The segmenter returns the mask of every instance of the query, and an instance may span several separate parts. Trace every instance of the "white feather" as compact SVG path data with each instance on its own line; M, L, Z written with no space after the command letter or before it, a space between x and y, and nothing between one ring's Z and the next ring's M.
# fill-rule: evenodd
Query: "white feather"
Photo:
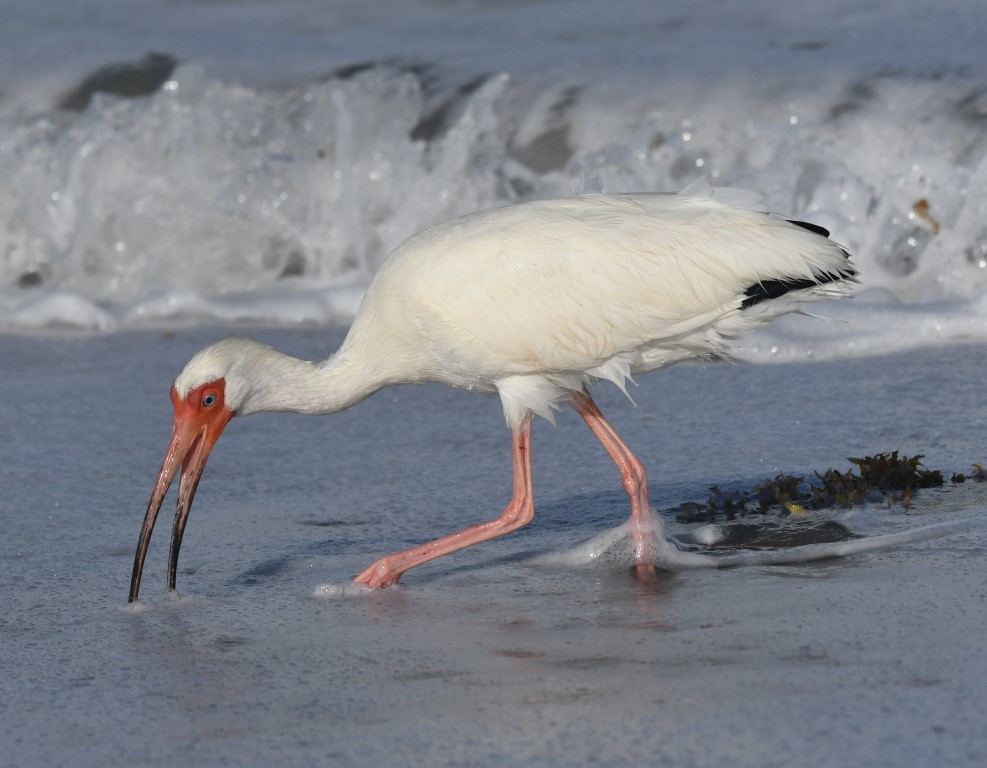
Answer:
M422 232L403 244L382 267L369 290L343 350L356 356L372 353L384 382L437 380L456 387L500 392L507 414L528 411L551 418L552 405L565 398L559 376L569 374L578 385L594 379L610 380L624 391L631 376L696 356L730 356L730 338L810 302L847 294L848 281L830 282L741 309L747 289L761 281L822 279L825 274L851 273L843 249L822 236L755 209L756 195L734 191L707 193L696 183L679 195L605 195L534 202L470 215ZM527 377L541 377L542 385L535 387ZM522 388L511 377L526 377Z

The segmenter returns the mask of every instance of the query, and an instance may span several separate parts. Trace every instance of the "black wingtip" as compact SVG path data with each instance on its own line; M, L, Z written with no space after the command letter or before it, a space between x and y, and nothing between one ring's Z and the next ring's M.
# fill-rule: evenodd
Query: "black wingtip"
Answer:
M740 309L747 309L762 302L778 298L790 292L814 287L820 285L844 280L857 283L857 271L850 262L850 254L841 246L840 250L847 263L834 272L824 272L811 277L802 277L765 280L752 285L745 290ZM797 220L785 220L791 224L828 239L831 233L826 229L818 225Z
M818 275L814 278L802 278L774 280L765 280L748 287L744 293L745 297L741 304L741 309L747 309L764 301L778 298L792 291L800 290L838 281L845 280L856 282L856 270L849 265L838 272L826 272Z
M791 291L814 287L821 282L811 278L801 278L790 280L765 280L748 287L744 293L745 297L741 305L741 309L747 309L764 301L778 298Z
M796 220L787 220L789 223L818 235L829 238L830 232L826 229L818 225L812 223Z

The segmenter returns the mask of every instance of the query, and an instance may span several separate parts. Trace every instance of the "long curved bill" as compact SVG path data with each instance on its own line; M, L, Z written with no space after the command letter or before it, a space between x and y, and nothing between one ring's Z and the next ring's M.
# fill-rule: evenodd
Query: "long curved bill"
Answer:
M208 418L202 418L205 414L193 412L184 402L175 399L175 418L172 437L145 515L135 556L128 602L135 602L138 596L144 563L154 526L160 509L179 467L182 469L169 553L168 590L175 589L178 557L186 524L194 495L210 452L233 414L224 408L208 414Z

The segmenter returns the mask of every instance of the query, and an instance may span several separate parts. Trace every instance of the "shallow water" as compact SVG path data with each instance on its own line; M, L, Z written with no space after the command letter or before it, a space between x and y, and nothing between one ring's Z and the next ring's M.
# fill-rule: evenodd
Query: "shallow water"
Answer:
M909 509L876 505L819 514L865 536L931 524L966 520L969 529L946 538L815 564L664 573L653 586L636 582L620 566L533 566L529 556L571 548L624 520L628 511L614 468L574 414L534 431L535 522L524 531L410 571L398 589L354 597L315 597L318 586L343 584L379 555L498 514L511 485L509 441L497 401L433 386L384 390L350 412L323 418L265 414L233 422L209 463L185 535L176 598L164 595L168 525L162 522L147 562L140 604L126 607L127 585L140 522L170 431L169 383L191 353L224 332L203 330L90 337L1 337L3 422L0 575L4 595L0 735L9 765L329 764L334 765L624 765L632 761L692 765L816 765L981 765L987 755L987 668L981 642L987 622L987 484L970 482L917 493ZM861 361L765 366L682 366L641 378L634 409L616 391L600 390L599 404L649 467L653 503L663 510L704 496L709 485L750 485L770 475L849 467L844 457L898 449L950 474L983 459L982 346L957 346ZM305 358L325 357L342 333L257 329L250 334ZM693 530L667 516L670 533Z

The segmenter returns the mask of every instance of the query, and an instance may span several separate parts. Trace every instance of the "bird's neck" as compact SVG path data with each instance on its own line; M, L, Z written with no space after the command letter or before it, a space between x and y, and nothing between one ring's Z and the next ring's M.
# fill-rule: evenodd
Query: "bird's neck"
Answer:
M326 414L341 411L353 406L381 387L365 369L343 353L338 353L322 363L304 361L269 349L268 353L250 363L251 370L241 379L246 382L237 413L241 415L269 411Z

